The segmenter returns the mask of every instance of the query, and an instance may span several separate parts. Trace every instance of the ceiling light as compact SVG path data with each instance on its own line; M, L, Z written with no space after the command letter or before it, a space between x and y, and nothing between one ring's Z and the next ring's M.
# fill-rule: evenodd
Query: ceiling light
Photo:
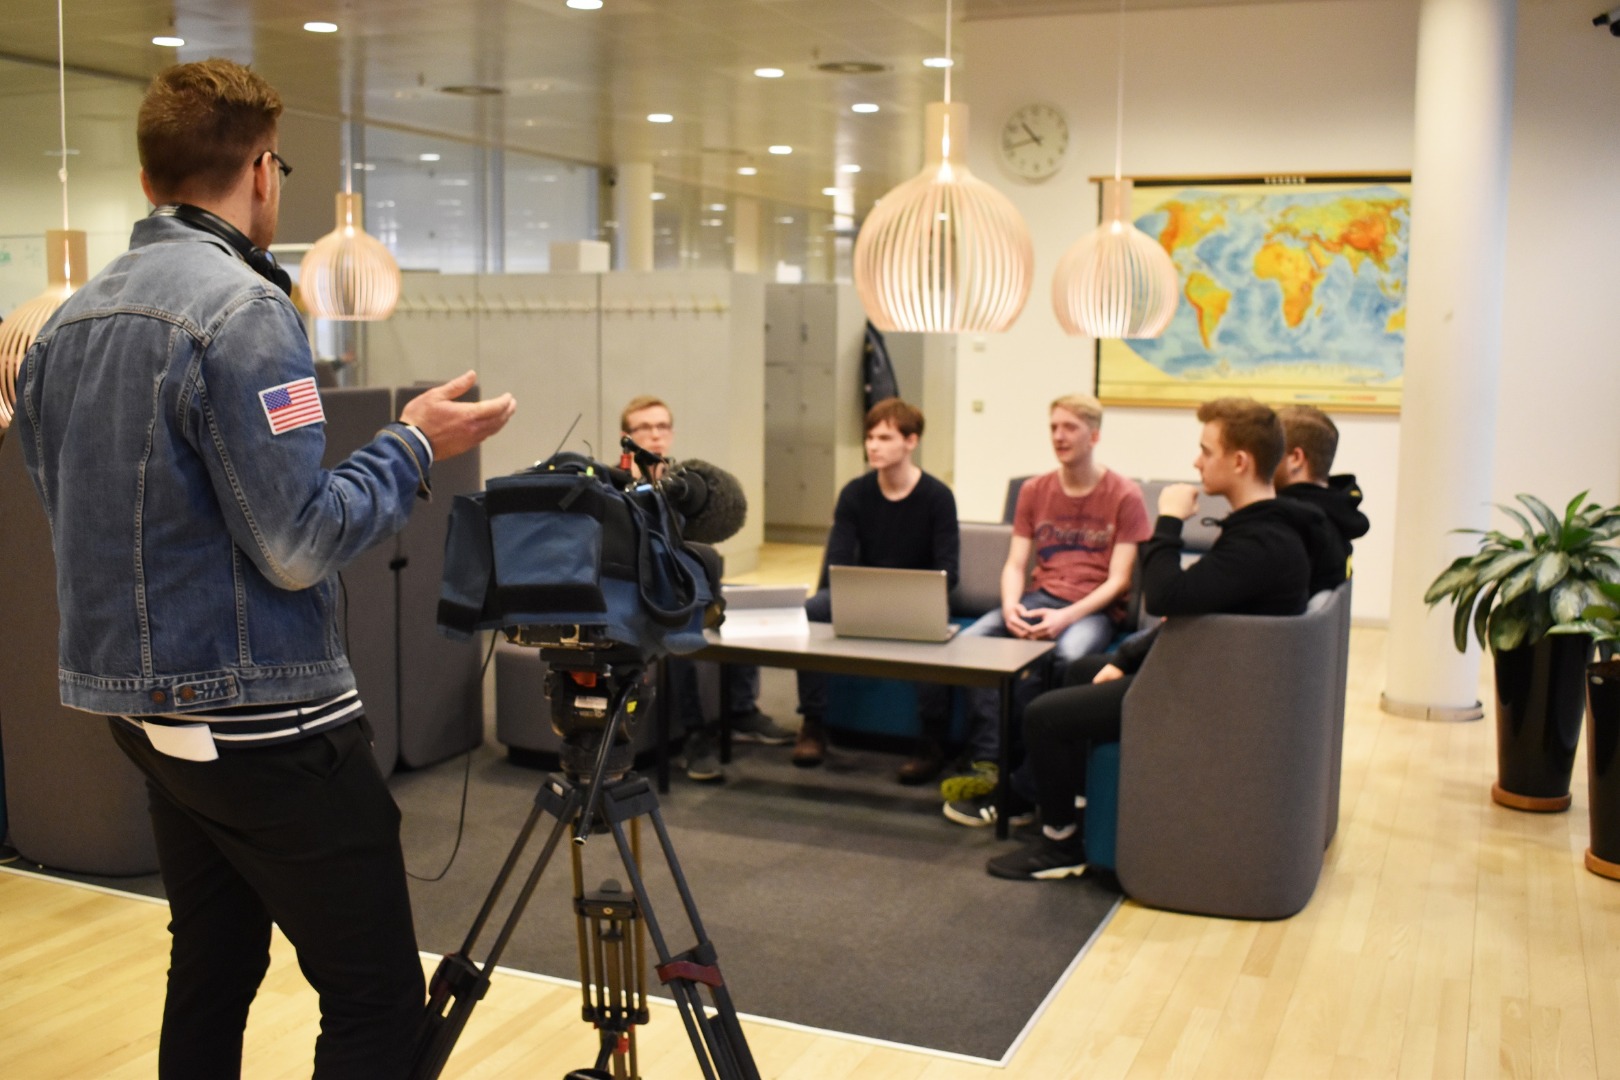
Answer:
M924 59L922 62L925 67L932 68L949 68L954 66L954 61L948 57L930 57Z
M303 29L309 32L316 33L336 33L339 28L335 23L323 21L311 21L303 24Z
M88 279L87 232L70 228L67 165L70 152L66 142L67 112L65 96L65 61L62 1L58 0L56 5L58 57L58 98L61 141L58 177L61 187L63 226L61 230L46 230L45 237L46 288L43 293L17 307L0 327L0 441L11 422L16 408L16 378L25 354L39 332L56 311Z
M839 189L835 187L824 187L821 191L824 196L834 196L838 194Z
M398 301L401 283L400 268L384 245L364 231L363 197L357 194L340 192L336 198L336 228L315 242L301 260L300 291L313 317L345 321L376 321L390 317Z
M1011 200L987 183L974 177L967 166L968 110L962 103L951 103L951 68L944 67L944 102L930 103L926 111L923 170L887 193L866 217L853 249L853 274L863 308L878 330L945 332L998 332L1006 330L1020 314L1028 297L1034 268L1033 247L1028 227ZM946 0L945 43L947 56L951 50L952 12Z
M840 171L853 174L861 172L861 166L857 164L846 164L840 167Z
M770 79L781 78L785 75L783 69L771 67L762 67L754 70L753 74L758 77Z
M738 167L737 171L738 175L747 176L752 176L757 175L758 171L756 167L750 166Z
M781 216L776 219L777 224L789 225L794 223L795 219L791 216Z
M603 7L603 0L566 0L566 6L572 9L581 10L597 10Z
M160 35L152 38L152 44L163 47L177 48L186 45L185 39L175 36L166 36Z
M666 193L656 191L651 193L650 197L652 201L661 201L666 199Z
M419 155L419 160L423 162L437 162L441 160L441 155L437 153L423 153Z
M1156 338L1164 332L1176 312L1180 288L1178 271L1164 246L1135 226L1129 210L1133 182L1122 177L1124 94L1124 3L1120 0L1117 53L1116 155L1114 178L1102 182L1103 213L1097 227L1082 237L1062 256L1053 275L1052 294L1055 313L1066 334L1095 338Z
M792 153L792 147L787 145L773 145L768 148L768 152L774 155L788 155Z
M647 116L648 122L664 124L673 122L674 118L672 114L662 113L652 113Z
M710 204L709 208L711 212L722 212L726 210L726 205L722 203Z
M858 103L851 106L851 110L856 113L866 114L880 112L880 108L877 104L871 103Z

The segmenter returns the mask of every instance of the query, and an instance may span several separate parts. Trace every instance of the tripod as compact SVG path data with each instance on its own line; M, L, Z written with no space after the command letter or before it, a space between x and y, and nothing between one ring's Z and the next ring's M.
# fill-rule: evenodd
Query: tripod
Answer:
M581 967L582 1017L600 1030L599 1052L594 1066L569 1072L564 1080L636 1080L635 1026L647 1022L645 987L645 939L650 936L658 961L657 976L669 987L706 1080L759 1080L759 1075L662 816L652 784L626 768L631 753L628 742L617 743L617 731L632 702L633 681L627 680L613 695L607 723L595 748L565 735L563 772L551 774L541 785L532 808L460 950L443 958L431 981L427 1013L410 1075L411 1080L438 1078L477 1001L487 993L492 973L566 830L570 832L575 912ZM672 955L659 925L640 868L640 822L650 820L696 941L690 949ZM553 826L482 966L471 958L473 950L544 814L553 816ZM583 887L583 845L599 822L610 830L633 895L626 897L617 881L607 881L598 892L587 895ZM587 785L581 786L577 767L589 753L596 759ZM595 678L568 671L577 688L595 686Z

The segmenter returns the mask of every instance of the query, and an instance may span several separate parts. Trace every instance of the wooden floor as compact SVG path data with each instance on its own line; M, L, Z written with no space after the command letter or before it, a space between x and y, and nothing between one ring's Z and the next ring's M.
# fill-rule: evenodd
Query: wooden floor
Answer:
M763 1076L796 1080L1123 1077L1620 1077L1620 884L1589 875L1580 865L1586 839L1584 770L1577 775L1573 812L1539 817L1497 808L1487 797L1495 763L1490 723L1451 725L1387 717L1375 707L1384 672L1385 633L1360 627L1353 633L1341 824L1316 895L1303 913L1283 923L1240 923L1167 914L1125 903L1004 1070L760 1023L746 1025ZM165 910L161 905L0 873L0 1075L9 1079L153 1076L165 961ZM577 991L517 977L500 977L477 1009L445 1076L551 1078L590 1061L595 1041L579 1019ZM271 970L249 1023L246 1075L257 1079L308 1076L317 1004L279 937ZM660 1007L641 1035L642 1073L651 1080L699 1076L674 1011ZM816 560L800 552L778 551L764 580L807 580ZM963 971L960 991L972 993L972 971Z

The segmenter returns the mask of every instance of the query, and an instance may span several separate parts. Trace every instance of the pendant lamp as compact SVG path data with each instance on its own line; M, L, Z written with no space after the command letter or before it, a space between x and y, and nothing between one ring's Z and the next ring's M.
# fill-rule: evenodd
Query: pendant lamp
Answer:
M69 228L67 188L67 152L65 106L65 59L63 45L62 1L58 0L59 117L61 142L61 165L57 174L62 188L63 229L46 231L45 257L48 285L43 293L15 309L0 325L0 437L8 429L15 411L15 380L26 352L51 316L62 303L87 281L86 232Z
M1102 181L1102 216L1097 228L1076 242L1061 259L1053 277L1053 303L1058 320L1067 334L1095 338L1153 338L1164 332L1173 317L1178 303L1179 281L1175 265L1163 247L1132 224L1130 213L1132 182L1122 177L1123 110L1124 90L1123 5L1120 0L1115 178Z
M360 81L352 37L344 34L343 94L344 190L336 196L336 229L314 242L301 261L299 292L309 313L316 318L340 321L379 321L390 317L400 297L401 277L398 265L385 246L364 231L363 195L353 193L354 151L352 104L356 85Z
M309 312L316 318L346 321L375 321L389 318L398 302L401 284L399 267L384 245L363 230L363 196L346 191L336 195L336 228L315 242L302 259L299 288Z
M1028 228L1012 202L988 184L974 177L966 166L968 107L950 100L951 67L945 67L944 101L927 105L925 128L925 165L921 173L888 192L870 211L858 235L853 256L855 282L865 311L878 329L935 332L1000 332L1012 324L1027 301L1033 273L1033 248ZM951 7L947 0L946 57L950 57Z

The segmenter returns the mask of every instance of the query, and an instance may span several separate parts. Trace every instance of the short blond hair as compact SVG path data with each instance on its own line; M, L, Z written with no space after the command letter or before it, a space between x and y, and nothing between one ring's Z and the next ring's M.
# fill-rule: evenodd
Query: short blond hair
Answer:
M1087 394L1067 394L1054 399L1049 408L1049 412L1061 408L1072 413L1087 423L1092 431L1099 431L1102 425L1103 413L1103 406L1095 396Z
M621 410L620 425L621 432L629 433L629 417L634 413L655 407L663 407L669 416L673 425L673 412L663 400L655 396L649 395L642 395L634 398Z

